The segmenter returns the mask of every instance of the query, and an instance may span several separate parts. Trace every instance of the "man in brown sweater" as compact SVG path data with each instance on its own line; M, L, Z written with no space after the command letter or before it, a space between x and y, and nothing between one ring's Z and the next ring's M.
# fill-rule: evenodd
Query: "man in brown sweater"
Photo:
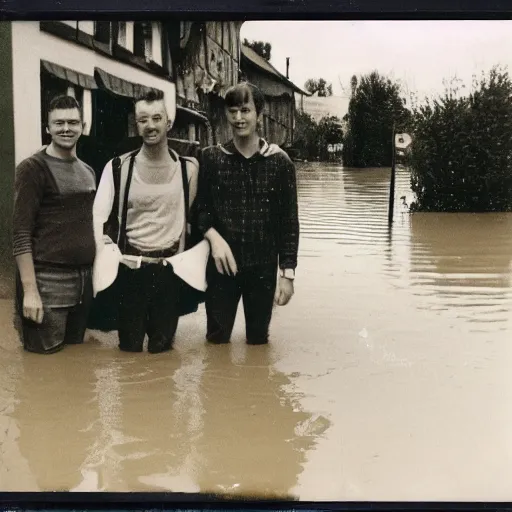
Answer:
M76 144L82 133L83 127L80 106L72 96L57 96L49 105L47 131L52 139L50 145L21 162L16 168L13 222L13 253L17 264L16 295L17 311L22 321L22 337L25 350L45 354L57 352L67 344L83 343L92 296L92 266L95 256L95 247L92 214L96 183L94 170L76 157Z

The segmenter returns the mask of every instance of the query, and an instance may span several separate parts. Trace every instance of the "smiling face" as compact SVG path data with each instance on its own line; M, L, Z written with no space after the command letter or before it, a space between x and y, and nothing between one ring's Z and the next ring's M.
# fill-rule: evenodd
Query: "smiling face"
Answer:
M135 114L138 132L142 139L144 144L150 146L154 146L162 144L167 144L167 134L171 127L171 123L167 115L164 100L147 101L143 100L137 102L135 106Z
M252 97L250 97L248 101L240 105L227 107L227 119L232 128L234 136L237 138L245 138L250 137L256 134L259 117Z
M52 143L56 146L67 151L74 149L83 131L83 126L80 111L76 108L62 109L58 108L49 112L47 132L49 133L52 139Z
M261 119L265 100L260 90L256 87L246 82L242 82L234 86L228 90L225 97L226 109L226 117L232 129L234 138L237 139L245 139L258 136L258 124Z

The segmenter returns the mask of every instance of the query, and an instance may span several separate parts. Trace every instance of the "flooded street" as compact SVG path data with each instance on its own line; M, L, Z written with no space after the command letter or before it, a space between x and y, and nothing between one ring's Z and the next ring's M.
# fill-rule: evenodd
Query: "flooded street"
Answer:
M275 309L269 347L246 346L241 309L230 346L207 346L204 341L204 311L181 319L174 352L162 355L120 353L113 335L91 331L85 344L48 357L23 352L12 327L12 304L5 300L0 308L2 330L0 368L0 489L4 491L48 491L52 490L209 492L298 498L304 500L419 500L498 501L512 499L508 477L512 469L512 343L512 214L400 214L400 195L411 197L408 172L401 167L397 179L395 223L391 232L386 227L390 169L344 169L324 164L298 164L301 238L295 297L287 307Z

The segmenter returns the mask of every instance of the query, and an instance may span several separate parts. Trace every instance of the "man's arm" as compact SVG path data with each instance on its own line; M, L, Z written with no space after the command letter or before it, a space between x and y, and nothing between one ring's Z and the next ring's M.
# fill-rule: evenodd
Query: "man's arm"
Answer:
M196 158L187 157L187 174L189 181L189 205L190 211L193 211L194 204L197 197L198 189L198 183L199 163Z
M105 242L104 229L104 225L107 221L110 215L112 209L114 198L114 186L112 166L112 161L109 161L105 166L100 179L93 206L93 222L94 236L97 250L101 248Z
M281 269L291 269L295 270L297 266L297 259L300 229L298 214L298 207L296 177L296 171L295 166L291 160L287 158L285 166L281 175L282 178L280 212L279 245L279 265Z
M290 270L294 271L297 265L297 259L299 235L298 207L297 202L296 171L293 163L286 154L286 161L281 176L280 212L279 233L278 239L279 241L279 266L282 271ZM283 306L288 304L294 294L294 280L285 275L281 275L276 286L275 301L278 305Z
M215 223L215 216L213 210L213 204L211 191L210 170L203 151L199 160L199 169L195 213L195 217L198 229L202 232L205 239L210 243L211 253L216 265L218 272L222 274L226 273L235 275L237 272L237 265L229 245L214 227Z
M189 218L189 222L186 228L188 234L192 233L192 228L196 226L196 219L194 218L195 212L195 202L197 195L198 176L199 168L199 164L197 159L192 157L185 157L186 164L187 178L189 186L188 204Z
M43 307L37 285L33 258L32 239L38 214L44 191L45 182L44 171L34 164L24 160L16 170L14 184L13 233L13 253L20 275L23 291L23 316L38 323L43 321Z

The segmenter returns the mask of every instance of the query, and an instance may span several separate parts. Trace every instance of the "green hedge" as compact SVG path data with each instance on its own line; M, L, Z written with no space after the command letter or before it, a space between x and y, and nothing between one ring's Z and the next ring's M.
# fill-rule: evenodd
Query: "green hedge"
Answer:
M487 75L483 75L479 83L474 80L472 93L467 96L460 97L457 90L449 90L442 96L414 109L413 118L413 142L410 154L411 185L418 199L412 209L423 211L450 211L467 212L512 211L512 85L508 73L494 67Z

